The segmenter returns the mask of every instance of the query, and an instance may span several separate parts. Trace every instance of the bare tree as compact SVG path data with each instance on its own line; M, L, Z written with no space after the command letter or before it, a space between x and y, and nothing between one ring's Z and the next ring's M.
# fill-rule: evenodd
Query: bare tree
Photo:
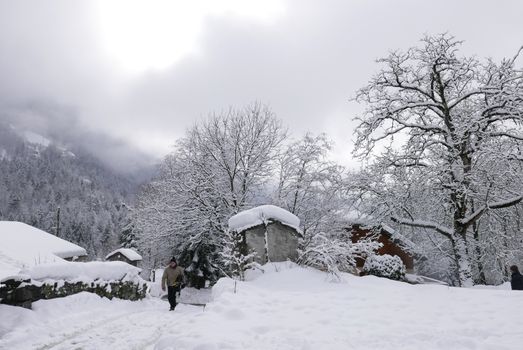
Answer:
M314 233L326 229L328 225L330 231L335 225L339 214L345 204L343 196L344 189L344 168L328 160L328 153L331 148L331 143L325 134L314 136L308 132L303 138L288 145L278 160L279 178L274 200L276 204L286 209L300 218L305 236L309 231Z
M405 205L389 206L388 211L393 221L401 225L432 230L450 242L458 272L460 286L472 285L472 274L468 238L473 225L489 211L514 206L523 200L521 188L514 185L521 183L522 173L518 166L522 159L521 150L523 138L521 127L523 112L523 73L515 64L519 54L498 64L490 60L480 61L475 58L457 56L461 43L447 34L423 38L423 46L411 48L405 52L394 52L379 61L384 67L357 95L356 100L369 106L366 111L358 120L356 148L359 156L367 159L381 141L390 141L381 157L377 158L384 181L401 180L405 187L414 182L424 183L426 193L433 196L434 210L416 215ZM503 172L488 166L495 161L505 167ZM394 145L392 141L402 141L400 146Z
M189 275L200 276L210 279L217 276L217 267L221 260L218 252L223 241L222 237L227 229L227 220L242 209L252 206L256 197L272 174L273 165L281 143L285 137L285 132L269 108L256 103L242 109L230 109L223 113L211 115L207 120L192 127L182 139L177 142L175 151L166 157L161 167L159 178L150 184L140 198L137 210L137 222L142 235L141 244L159 246L165 241L171 252L181 256L182 262L186 264ZM165 258L166 251L162 249L157 253Z

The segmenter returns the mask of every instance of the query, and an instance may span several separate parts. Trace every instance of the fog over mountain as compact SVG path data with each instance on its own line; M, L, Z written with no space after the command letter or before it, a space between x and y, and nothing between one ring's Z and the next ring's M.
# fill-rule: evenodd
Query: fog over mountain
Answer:
M0 106L0 123L12 126L21 133L30 132L40 135L61 146L74 151L78 149L90 154L101 161L105 165L118 174L131 175L139 180L149 175L157 159L150 155L145 153L129 142L99 131L92 130L78 117L74 108L43 102L32 102L22 105Z
M91 153L80 146L82 142L88 142L89 134L76 143L70 138L77 134L82 137L81 132L73 128L69 137L61 138L62 142L47 137L53 135L53 131L45 134L45 125L57 125L57 130L66 131L66 125L60 124L58 119L53 119L51 124L46 120L31 118L20 118L19 122L30 122L33 129L22 129L23 123L14 124L0 121L0 220L17 221L26 223L85 247L92 258L101 258L111 250L119 246L123 233L130 225L129 213L132 209L133 199L139 188L138 180L144 174L136 169L126 169L126 173L116 172L105 165ZM111 140L106 137L100 137L107 147L112 147ZM110 156L107 161L111 163Z

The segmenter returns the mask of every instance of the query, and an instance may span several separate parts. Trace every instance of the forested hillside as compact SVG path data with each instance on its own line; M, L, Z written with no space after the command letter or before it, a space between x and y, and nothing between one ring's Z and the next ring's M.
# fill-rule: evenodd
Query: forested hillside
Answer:
M129 203L138 186L136 182L107 168L98 159L79 148L63 145L26 130L21 130L7 123L0 123L0 220L14 220L24 222L78 244L86 248L91 258L100 258L120 244L122 230L128 225Z

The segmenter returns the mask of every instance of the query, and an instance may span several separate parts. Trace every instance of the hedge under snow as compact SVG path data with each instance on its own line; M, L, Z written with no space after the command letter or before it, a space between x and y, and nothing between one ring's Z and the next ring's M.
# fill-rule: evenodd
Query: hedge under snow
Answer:
M406 268L399 256L384 255L372 255L367 258L363 267L363 271L367 274L374 275L374 276L383 277L395 280L402 280L405 278Z
M47 280L56 280L79 281L88 282L100 280L107 281L132 281L137 282L142 280L138 275L141 269L126 263L118 261L108 262L66 262L51 263L38 265L21 271L22 273L31 277L31 279L40 281Z

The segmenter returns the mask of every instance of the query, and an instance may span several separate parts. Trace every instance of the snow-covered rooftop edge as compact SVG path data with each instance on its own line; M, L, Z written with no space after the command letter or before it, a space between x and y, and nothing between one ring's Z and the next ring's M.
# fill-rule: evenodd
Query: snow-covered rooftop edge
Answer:
M296 230L297 232L302 233L300 226L300 220L297 216L282 208L272 205L264 205L243 211L231 217L228 222L229 229L233 231L240 232L259 225L272 221L277 221Z
M142 256L135 251L135 250L127 248L120 248L113 251L106 256L105 259L108 259L109 257L118 253L120 253L124 256L131 261L140 261L142 260Z

